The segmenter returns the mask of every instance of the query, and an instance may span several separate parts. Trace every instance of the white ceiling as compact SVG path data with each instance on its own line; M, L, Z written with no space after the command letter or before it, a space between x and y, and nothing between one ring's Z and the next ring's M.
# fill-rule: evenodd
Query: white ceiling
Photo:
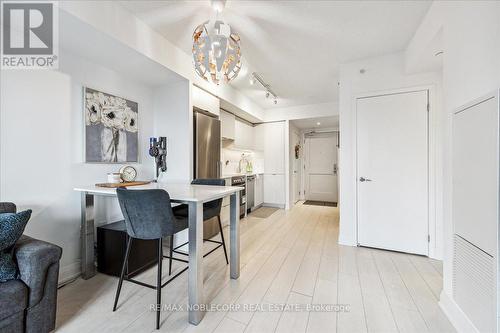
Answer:
M295 120L291 121L292 124L299 129L339 129L339 116L333 116L331 117L325 117L311 118Z
M428 1L246 1L229 0L222 15L223 20L228 23L240 34L244 66L238 78L231 84L264 108L282 107L336 101L339 64L350 61L404 50L412 37L432 2ZM193 28L214 16L209 0L199 1L122 1L122 5L187 53L191 54ZM249 84L249 76L252 71L257 71L279 96L279 103L275 106L271 100L265 100L263 90Z

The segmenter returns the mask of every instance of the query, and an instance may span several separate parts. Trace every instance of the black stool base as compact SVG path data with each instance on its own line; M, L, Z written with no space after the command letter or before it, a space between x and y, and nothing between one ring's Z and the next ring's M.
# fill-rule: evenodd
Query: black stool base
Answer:
M127 275L125 273L127 269L128 261L130 254L130 250L132 246L133 237L128 237L127 246L117 289L114 302L113 311L116 311L122 285L124 280L141 286L156 290L157 291L156 322L156 329L159 329L160 325L161 303L161 289L167 285L187 270L190 267L186 267L177 273L162 284L162 262L164 258L168 258L171 264L172 260L176 260L181 262L188 263L188 261L163 255L162 239L158 239L158 257L157 282L156 286L152 285L136 280L132 279Z

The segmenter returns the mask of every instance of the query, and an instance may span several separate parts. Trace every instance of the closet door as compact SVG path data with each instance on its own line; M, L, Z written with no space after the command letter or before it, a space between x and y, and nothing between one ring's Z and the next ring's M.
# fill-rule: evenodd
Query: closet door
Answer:
M365 246L419 254L428 255L428 115L427 107L428 101L428 91L424 90L363 98L357 99L357 187L358 243Z
M453 260L453 298L456 303L480 332L495 332L497 324L498 264L498 238L499 168L499 106L498 95L472 102L469 106L462 108L453 115L453 181L452 210L454 239Z

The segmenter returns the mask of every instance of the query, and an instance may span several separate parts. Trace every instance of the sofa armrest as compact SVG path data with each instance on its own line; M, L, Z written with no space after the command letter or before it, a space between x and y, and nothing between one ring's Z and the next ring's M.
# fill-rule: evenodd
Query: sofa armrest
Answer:
M14 251L20 274L20 279L29 287L29 296L28 300L30 308L38 304L44 295L45 286L48 269L54 264L58 263L62 254L62 250L59 246L23 235L16 244Z
M16 211L17 209L15 204L10 202L0 202L0 213L16 213Z

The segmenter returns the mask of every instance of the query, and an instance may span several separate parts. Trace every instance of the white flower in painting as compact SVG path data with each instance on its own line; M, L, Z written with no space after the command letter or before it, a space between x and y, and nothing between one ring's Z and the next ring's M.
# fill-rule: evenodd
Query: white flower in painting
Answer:
M99 123L101 119L101 111L102 109L100 104L99 101L94 98L94 94L92 94L88 93L87 95L86 93L86 116L85 121L87 126L90 125Z
M119 130L123 130L125 126L125 122L126 116L124 108L120 107L117 107L113 105L105 105L102 110L101 120L104 126L107 127Z
M99 92L94 92L93 94L95 99L96 99L101 106L104 106L109 105L109 97L104 94L105 93Z
M126 131L134 133L138 131L138 113L133 111L130 107L126 106L125 111L126 115L125 122L125 129Z
M127 107L126 100L122 98L113 96L110 96L109 98L110 100L110 104L115 106L117 107L121 107L125 109Z

